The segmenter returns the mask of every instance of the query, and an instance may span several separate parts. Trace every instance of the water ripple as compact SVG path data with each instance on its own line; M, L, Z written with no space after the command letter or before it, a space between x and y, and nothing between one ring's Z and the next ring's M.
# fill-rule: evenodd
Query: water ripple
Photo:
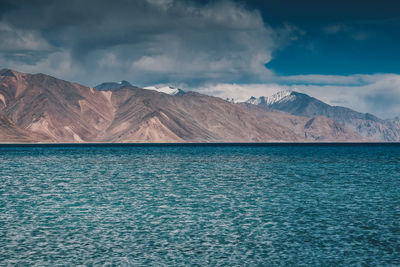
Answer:
M300 265L334 266L341 265L400 266L400 152L397 147L313 147L117 147L0 148L0 265L34 265L38 266L75 265L263 265L275 266Z

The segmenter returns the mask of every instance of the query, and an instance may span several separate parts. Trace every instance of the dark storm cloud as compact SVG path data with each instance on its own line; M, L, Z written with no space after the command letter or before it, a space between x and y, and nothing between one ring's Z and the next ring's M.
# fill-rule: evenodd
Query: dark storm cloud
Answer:
M279 27L272 28L265 24L258 10L251 10L231 1L219 1L205 4L188 1L154 0L142 1L11 1L3 4L9 8L2 16L0 27L0 36L8 40L9 44L0 44L2 61L23 70L48 72L62 77L79 81L87 84L96 83L100 80L128 79L140 84L163 82L178 82L191 83L214 80L221 81L251 79L261 80L270 75L264 64L271 60L272 52L287 42L297 29L283 24ZM41 51L42 58L28 56L35 50ZM14 51L8 49L17 43L27 43ZM21 40L21 36L31 36L30 40ZM56 61L63 61L58 68Z

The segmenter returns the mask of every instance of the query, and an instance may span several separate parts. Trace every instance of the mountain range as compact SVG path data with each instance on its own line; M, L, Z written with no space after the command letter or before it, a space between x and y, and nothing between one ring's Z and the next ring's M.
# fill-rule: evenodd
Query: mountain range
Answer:
M315 98L302 93L291 91L282 91L268 97L263 96L258 98L252 97L245 102L247 103L251 103L267 110L272 109L283 111L293 115L311 118L317 116L323 116L331 119L355 131L362 136L374 140L389 141L400 142L400 119L398 118L385 120L368 113L361 113L345 107L329 105Z
M392 120L393 127L387 122L371 115L359 113L346 108L332 107L312 97L295 92L283 92L270 98L252 98L243 103L232 103L223 99L194 92L188 92L168 86L139 88L125 81L104 83L93 88L55 78L49 75L23 73L4 68L0 73L0 142L20 143L43 142L69 143L74 142L314 142L326 141L357 142L383 140L393 141L397 135L395 130L400 124L398 120ZM348 121L356 122L366 127L360 130ZM368 130L367 124L374 120L375 124ZM378 127L381 135L371 134Z

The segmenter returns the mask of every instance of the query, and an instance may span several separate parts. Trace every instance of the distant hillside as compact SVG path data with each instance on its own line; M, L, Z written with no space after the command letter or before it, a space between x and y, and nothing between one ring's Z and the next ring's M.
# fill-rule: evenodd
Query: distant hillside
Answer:
M329 141L333 140L340 141L347 141L351 140L356 141L372 141L361 136L354 131L333 120L323 116L312 117L312 118L301 116L295 116L285 112L275 110L271 108L263 106L260 106L248 103L238 103L238 105L252 113L262 117L266 117L288 128L306 140L311 142L314 141Z
M360 135L370 139L388 141L400 141L400 128L398 123L394 120L384 120L368 113L361 113L348 108L337 106L331 106L315 98L302 93L287 91L283 91L269 97L250 98L247 102L263 107L271 108L289 113L293 115L309 117L322 116L329 118L359 133Z

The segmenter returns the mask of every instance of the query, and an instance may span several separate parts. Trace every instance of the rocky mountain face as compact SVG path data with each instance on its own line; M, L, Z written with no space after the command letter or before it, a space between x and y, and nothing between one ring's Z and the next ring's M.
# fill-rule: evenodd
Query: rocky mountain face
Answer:
M113 107L111 101L111 92L100 91L77 84L65 81L43 74L26 74L13 71L8 71L6 76L0 74L0 113L8 118L21 128L34 132L42 134L57 142L82 142L86 140L94 140L100 131L106 128L111 124L113 117L112 111Z
M299 141L299 137L288 129L266 118L260 120L252 114L219 98L207 96L192 92L177 96L173 96L150 90L125 88L113 93L112 100L115 107L117 107L112 124L100 139L112 142L137 142L141 141L156 142L213 142L217 141L244 142L279 141Z
M4 116L0 114L0 143L28 143L47 142L51 141L51 139L43 135L30 131L21 128Z
M318 117L313 119L295 116L282 112L271 112L266 108L248 104L250 107L228 102L222 99L191 92L172 94L129 86L98 90L78 84L65 81L43 74L27 74L5 69L0 71L0 114L4 119L0 121L0 129L6 129L25 138L26 142L254 142L287 141L291 142L314 141L360 141L365 140L356 133L324 117ZM2 130L0 136L15 143L21 140Z
M400 141L400 128L396 120L383 120L371 114L358 112L348 108L337 106L331 106L317 99L301 93L289 91L283 91L269 97L251 98L246 102L266 108L270 108L286 112L293 115L307 117L311 118L317 116L323 116L331 119L357 132L362 136L373 140L394 141Z

